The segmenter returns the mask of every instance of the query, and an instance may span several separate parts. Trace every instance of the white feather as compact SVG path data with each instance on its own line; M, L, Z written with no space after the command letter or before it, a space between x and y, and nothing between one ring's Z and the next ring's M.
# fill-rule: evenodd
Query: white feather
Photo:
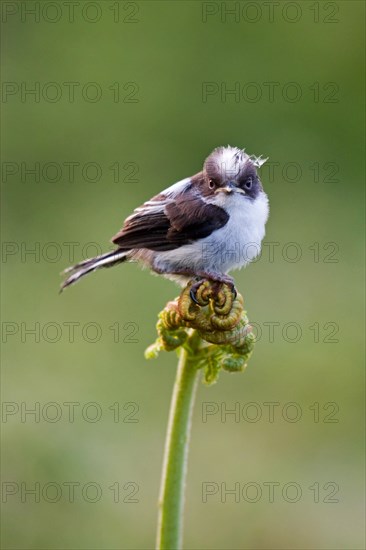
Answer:
M261 156L257 157L254 155L248 155L243 148L243 150L236 147L226 146L228 147L220 147L214 150L214 152L206 159L206 163L214 163L217 169L221 174L224 180L225 179L235 178L243 167L245 163L249 161L256 167L260 168L268 159L261 158Z
M190 182L192 178L186 178L178 182L164 190L159 194L164 196L164 200L151 200L147 201L141 206L135 209L133 214L126 220L132 219L135 213L144 214L150 214L156 212L162 211L168 202L171 202Z

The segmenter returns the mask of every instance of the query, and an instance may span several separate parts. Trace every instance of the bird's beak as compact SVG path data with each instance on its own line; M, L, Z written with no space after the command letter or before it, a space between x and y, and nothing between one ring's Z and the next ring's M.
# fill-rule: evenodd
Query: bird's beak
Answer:
M244 194L245 194L245 191L240 188L236 186L234 182L228 182L228 184L226 186L218 188L215 193L222 192L226 194L229 194L237 192Z
M220 187L219 191L224 192L226 194L230 194L234 192L234 188L230 186L226 186L221 188Z
M216 193L221 192L225 193L226 194L230 194L234 192L236 187L234 182L228 182L226 186L221 187L216 190Z

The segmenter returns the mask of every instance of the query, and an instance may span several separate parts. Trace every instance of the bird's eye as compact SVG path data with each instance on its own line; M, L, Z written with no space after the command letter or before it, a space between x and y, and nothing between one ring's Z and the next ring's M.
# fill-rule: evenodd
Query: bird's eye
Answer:
M252 188L252 184L253 182L252 177L248 177L250 178L247 178L244 184L244 187L249 190Z
M208 184L210 189L214 189L216 185L216 184L215 180L211 179L210 178Z

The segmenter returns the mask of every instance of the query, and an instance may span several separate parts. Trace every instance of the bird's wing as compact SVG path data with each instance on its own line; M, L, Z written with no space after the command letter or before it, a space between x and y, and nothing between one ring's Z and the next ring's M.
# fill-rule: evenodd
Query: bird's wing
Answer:
M213 232L226 224L229 217L225 210L215 205L206 203L196 191L190 182L190 178L172 186L138 208L134 212L125 222L121 230L113 237L112 242L123 250L138 249L144 248L156 251L168 251L208 236Z

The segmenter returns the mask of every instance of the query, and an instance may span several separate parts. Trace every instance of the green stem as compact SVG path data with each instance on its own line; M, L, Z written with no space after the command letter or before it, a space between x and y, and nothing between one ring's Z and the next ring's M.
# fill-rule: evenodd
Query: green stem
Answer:
M190 433L195 394L198 380L198 362L196 354L200 344L200 339L197 333L193 331L186 346L181 348L176 378L171 402L165 448L159 502L159 509L157 543L157 550L180 550L182 542L183 511L184 505L184 496Z

